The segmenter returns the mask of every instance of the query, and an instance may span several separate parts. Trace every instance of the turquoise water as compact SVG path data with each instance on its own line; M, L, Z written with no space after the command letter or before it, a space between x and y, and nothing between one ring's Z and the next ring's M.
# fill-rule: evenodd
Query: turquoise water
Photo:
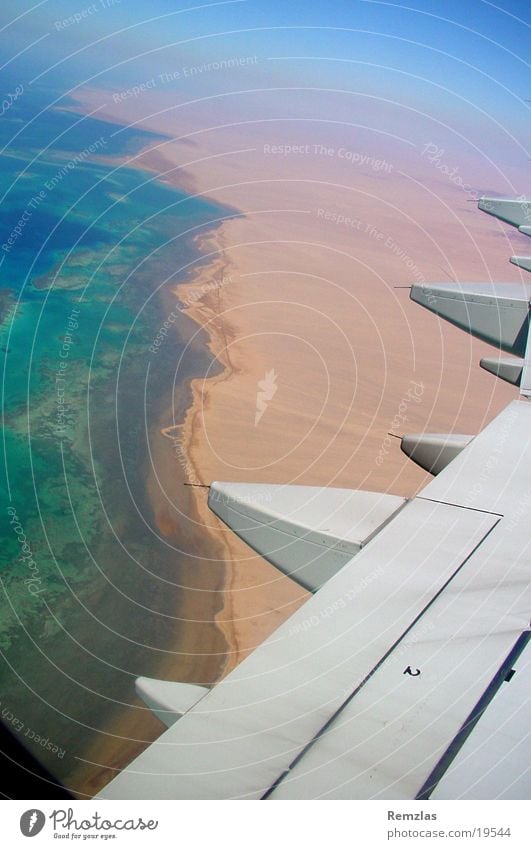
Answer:
M175 363L186 348L186 319L155 356L148 350L167 315L168 289L186 275L178 269L198 256L187 229L207 228L227 210L168 188L143 171L119 165L122 157L160 139L152 134L130 130L63 111L45 110L47 92L22 96L2 119L0 135L0 305L2 312L0 339L3 361L2 526L0 628L2 706L40 733L46 732L67 754L63 757L41 753L53 773L64 779L93 729L103 726L110 712L131 699L134 675L150 673L177 627L171 620L180 587L164 583L174 572L179 559L154 530L145 494L148 435L169 397L174 379L184 387L189 376L206 371L211 359L196 346L187 352L176 376ZM111 157L111 164L96 160L100 156Z

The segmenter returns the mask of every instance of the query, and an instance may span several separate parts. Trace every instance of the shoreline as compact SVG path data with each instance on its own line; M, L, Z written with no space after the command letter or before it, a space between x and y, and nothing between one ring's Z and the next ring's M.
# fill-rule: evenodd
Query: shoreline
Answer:
M107 261L106 274L96 279L93 306L87 305L86 322L77 339L64 317L78 304L79 272L90 273L97 251L107 250L105 239L68 264L51 254L31 285L11 346L24 341L25 320L39 314L43 301L50 304L34 371L40 380L32 383L32 436L45 455L39 496L48 510L49 534L53 541L49 561L27 499L25 526L48 582L48 616L27 606L32 597L23 584L13 599L25 625L22 634L19 622L16 645L8 647L16 669L31 681L36 698L28 702L18 678L6 664L3 673L11 711L35 730L50 730L67 755L56 762L52 753L43 752L43 761L76 796L91 796L161 733L163 726L135 697L132 681L139 675L212 684L221 673L225 657L223 636L212 619L221 602L222 570L196 569L178 549L178 536L171 525L166 539L154 539L144 524L153 526L145 492L149 457L142 429L145 412L150 433L171 385L172 347L158 357L146 411L141 390L143 361L152 332L165 308L154 288L176 269L172 258L166 268L163 254L154 258L145 276L138 268L159 238L158 231L136 241L135 250ZM75 338L79 353L68 360L67 402L72 412L65 457L54 425L58 396L52 366L57 360L60 343L68 338L67 356ZM96 319L129 270L131 256L136 259L134 286L108 321L108 333L97 352L90 345ZM14 391L8 429L14 444L9 467L25 468L15 451L20 430L24 446L29 420ZM138 195L137 218L161 210L170 192L154 183L152 193ZM126 355L119 342L137 317L136 304L143 306L153 293L153 310L138 319L138 337L132 337ZM87 437L89 417L84 418L85 366L92 366L90 436L98 448L94 460ZM183 235L176 254L183 262L198 261L189 235ZM181 374L202 374L206 355L192 353ZM191 514L189 494L180 487L172 468L172 484L185 513ZM193 223L216 215L215 210L205 214L203 204L189 204ZM134 191L143 178L129 170L118 184ZM52 477L57 461L58 481L69 475L76 481L65 491ZM26 492L15 477L17 506L25 505ZM161 470L169 463L167 447L160 444ZM23 370L24 359L16 353L10 368ZM188 214L175 219L181 230L190 226ZM65 681L46 674L52 662ZM51 286L64 262L66 270L59 284ZM117 155L106 164L116 169L124 158ZM183 594L180 584L188 587L186 606L179 602ZM181 546L194 553L194 536ZM75 524L67 520L66 493ZM99 161L87 164L96 172L103 169ZM76 183L64 184L66 188L76 193ZM42 656L32 657L33 642ZM131 352L131 367L122 363ZM183 318L184 331L193 323ZM12 619L5 617L6 634Z
M234 376L236 369L231 359L229 348L236 337L236 331L221 316L221 293L225 286L231 285L233 279L230 261L221 256L202 266L190 280L179 284L173 291L183 306L183 310L206 336L205 343L213 358L221 367L219 374L196 377L189 382L191 398L181 422L160 428L161 434L166 435L175 429L179 429L187 461L186 470L191 483L206 487L213 479L206 479L204 466L201 462L202 419L205 405L212 389L228 381ZM237 562L246 556L246 546L224 526L208 507L204 489L196 490L191 486L191 498L195 514L203 532L209 533L213 546L220 548L220 560L224 563L223 578L223 601L213 617L227 644L227 652L219 677L223 678L274 629L270 621L259 626L242 624L248 618L235 602L235 596L242 583L259 583L263 563L268 571L277 571L261 560L242 577ZM222 225L204 236L196 237L198 254L203 255L215 245L222 252ZM303 600L308 596L297 587L295 596ZM252 631L252 645L248 646L249 638L248 631ZM289 581L282 577L281 583ZM186 597L182 604L186 608Z
M198 569L186 565L186 551L193 551L195 545L193 522L199 527L201 522L192 491L183 487L184 469L175 459L170 440L160 438L161 424L171 419L175 398L161 399L159 414L154 415L149 430L150 448L139 476L143 478L146 501L151 507L154 527L169 545L175 548L174 569L162 574L162 578L183 585L184 589L179 591L168 639L161 649L159 657L151 668L137 673L170 681L179 680L210 686L222 675L226 657L224 635L215 623L215 610L220 607L224 580L220 570ZM78 798L90 798L163 733L165 727L133 692L126 708L114 711L92 740L76 757L78 765L68 771L68 785ZM178 399L177 418L184 416L191 403L190 378L184 376L177 386ZM188 521L178 526L167 509L167 497L179 499L179 508ZM167 302L162 307L162 314L175 305L174 293L167 291L160 296ZM180 328L185 335L195 334L190 321L188 328L181 323ZM221 548L212 547L210 554L222 558ZM214 600L210 606L204 602L205 593ZM197 642L195 631L199 628L201 632L201 644ZM153 468L156 472L158 480L153 480Z
M434 253L429 234L429 219L411 235L411 221L397 219L393 199L402 194L405 207L416 202L415 186L394 175L392 163L384 175L350 168L347 183L341 161L316 157L323 179L314 179L312 158L276 158L263 155L269 139L263 127L197 129L195 124L174 127L171 113L153 121L145 120L139 103L101 109L100 118L127 125L131 119L146 129L167 135L170 141L140 151L128 165L156 173L165 184L235 209L239 214L219 223L205 238L195 237L199 253L209 258L173 290L187 314L207 336L206 346L223 368L219 375L191 380L192 400L182 422L183 446L196 481L207 484L216 479L339 486L412 496L430 477L399 452L386 452L386 437L413 379L423 387L422 403L410 405L402 430L479 431L515 394L510 388L477 369L477 361L489 348L461 338L459 332L443 325L434 340L432 318L411 304L386 281L440 278L437 251L430 265L420 265L427 246ZM226 598L216 618L230 646L223 674L267 637L306 597L300 588L256 556L208 511L203 491L190 489L203 532L224 549ZM257 385L271 367L272 353L288 365L289 396L271 404L258 429L252 427ZM490 221L479 215L473 245L487 251L491 243ZM371 206L381 190L387 198L376 224ZM85 92L82 103L95 107L105 92ZM473 265L464 243L462 255L464 269ZM458 196L464 215L470 214L466 203ZM286 421L293 430L293 440L286 433ZM290 348L289 336L298 338Z
M172 405L161 417L155 438L169 446L168 434L178 432L186 459L187 476L204 485L219 480L334 486L412 496L430 478L397 450L387 450L386 439L413 381L422 388L420 400L409 405L399 425L401 432L478 432L514 395L514 390L480 371L476 361L490 349L447 325L434 329L433 317L413 305L392 287L412 279L441 279L440 258L454 268L455 218L439 224L437 206L414 219L397 213L418 203L417 187L394 171L382 176L351 169L346 178L341 161L319 158L319 179L315 179L313 159L275 159L263 156L264 140L279 141L270 128L209 131L183 143L186 127L172 125L172 114L161 119L158 126L142 121L142 126L181 139L154 150L143 150L124 165L149 171L174 188L216 201L239 212L195 240L197 251L207 257L169 292L193 322L222 370L189 380L191 397L183 416L176 416ZM204 489L187 487L188 508L214 568L222 570L222 601L213 615L227 648L218 676L223 677L305 601L307 594L247 548L208 510ZM477 278L474 249L482 260L492 252L491 222L477 214L471 249L465 237L458 253L461 280ZM278 377L274 396L258 426L254 425L258 386L271 370ZM141 105L131 103L122 108L101 110L98 117L127 125ZM470 209L452 186L443 186L449 210L457 204L466 229ZM80 101L85 108L99 106L106 93L91 91ZM490 263L494 274L507 272L504 252ZM191 599L185 591L180 601L178 615L186 618ZM434 245L428 232L440 229L440 243ZM154 506L161 494L152 488L149 499ZM161 469L170 453L161 451ZM168 534L176 529L162 523Z
M185 185L219 202L235 207L243 217L221 223L211 235L209 250L215 242L221 257L206 265L188 282L179 284L174 293L184 302L189 301L186 312L207 335L209 351L224 366L220 375L192 380L192 401L183 423L183 440L189 463L199 481L207 485L214 479L321 484L324 476L325 485L386 491L408 496L414 495L430 477L404 457L387 457L386 434L410 388L411 380L396 393L394 405L388 415L377 409L373 422L375 432L384 425L377 453L371 448L362 457L364 468L354 483L346 478L344 465L339 463L334 477L321 461L315 474L312 466L318 448L311 445L305 453L302 471L300 463L284 462L277 472L262 468L258 473L242 462L243 474L220 477L219 467L233 469L234 464L220 459L208 444L211 429L208 419L214 422L213 435L218 438L221 428L230 427L231 417L224 421L228 400L236 401L254 391L264 363L263 354L255 359L251 348L242 344L241 339L261 331L261 318L254 315L249 323L242 319L242 305L254 304L243 280L249 280L263 264L268 248L251 250L251 257L242 263L236 255L244 241L243 234L251 234L251 245L260 244L267 230L251 223L246 205L235 200L232 185L219 180L221 188L208 190L196 169L188 169ZM285 578L260 558L249 554L249 550L209 512L204 497L195 493L195 504L206 531L213 527L212 536L223 537L227 563L224 602L216 617L230 648L223 674L227 673L286 619L308 597L297 585ZM466 357L459 363L459 353L453 362L445 361L446 376L440 375L430 388L430 416L436 417L439 409L445 412L452 430L460 413L463 418L470 416L474 401L484 398L486 410L476 409L476 428L481 430L487 417L501 409L514 394L510 388L479 373L470 385L468 374L456 381L464 399L455 414L454 374L466 370ZM443 326L440 331L440 349L455 345L469 358L482 355L489 347L453 336L453 330ZM268 438L274 443L283 426L284 408L269 429ZM272 310L273 314L285 303L281 285L274 285ZM382 235L375 227L367 225L370 254ZM304 398L301 405L291 404L289 410L292 420L304 413ZM372 437L371 424L356 429L362 445L366 436ZM419 311L413 314L421 329L431 321ZM286 271L293 273L303 253L295 249L292 264ZM218 275L230 284L209 288L209 281ZM268 595L267 615L255 593ZM345 254L350 235L341 234L338 239ZM371 300L369 293L370 310L378 314L379 296ZM403 356L404 347L395 337L390 345ZM333 184L325 189L331 205L336 188ZM404 315L404 305L393 296L398 314ZM387 474L383 473L382 464L392 460L394 466ZM277 315L270 315L267 322L276 330ZM298 308L303 300L300 287L296 287ZM346 415L342 421L349 439L349 423ZM176 161L167 149L168 168ZM339 301L347 290L344 283L338 294ZM270 194L266 187L265 200L270 210ZM244 458L250 460L253 452L241 451ZM366 397L371 398L371 388L363 386ZM275 227L274 236L278 240L282 227ZM225 447L228 440L221 435L218 442ZM397 253L392 240L391 262ZM316 298L318 310L326 299ZM488 241L488 220L483 223ZM365 354L371 375L370 355ZM166 158L157 151L157 160ZM261 310L269 307L258 301ZM180 188L179 182L166 178ZM149 164L149 152L143 159ZM435 405L438 393L440 408ZM347 266L352 259L349 251ZM258 621L252 620L258 611Z

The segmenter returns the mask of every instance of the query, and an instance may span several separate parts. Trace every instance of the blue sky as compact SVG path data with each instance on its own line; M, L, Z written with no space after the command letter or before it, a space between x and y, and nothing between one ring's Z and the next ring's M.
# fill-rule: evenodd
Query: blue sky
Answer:
M360 0L321 2L282 2L266 0L208 3L161 0L45 0L39 3L17 0L1 11L4 94L15 81L52 86L64 92L83 84L112 89L135 85L158 73L237 56L257 55L261 61L239 73L237 79L200 75L186 81L186 96L200 96L224 89L295 85L308 88L336 88L387 99L430 114L465 135L497 135L501 124L521 147L529 135L529 106L522 101L531 97L531 78L526 60L531 8L527 0L501 0L497 5L479 0L437 2L414 0L394 3ZM178 94L183 90L182 78L173 86Z
M75 77L84 71L122 61L150 49L161 49L165 45L195 38L194 46L189 48L204 56L221 44L227 49L243 39L263 53L315 55L321 54L340 59L356 58L403 67L407 66L429 78L440 74L442 62L449 71L451 62L443 54L454 57L449 80L474 92L474 82L467 82L467 64L483 70L521 95L526 95L526 38L531 20L530 3L501 1L498 7L480 0L436 2L416 1L391 3L368 0L331 1L326 4L269 0L249 0L213 3L130 0L46 0L37 4L23 0L16 0L6 5L0 13L0 25L5 27L2 42L4 60L26 46L35 38L46 37L22 58L26 64L43 68L75 51L82 51L67 63ZM86 16L77 23L60 24L75 13ZM121 73L136 74L134 60ZM237 30L246 31L244 36L231 35ZM102 37L107 40L89 46ZM116 30L122 33L108 38Z

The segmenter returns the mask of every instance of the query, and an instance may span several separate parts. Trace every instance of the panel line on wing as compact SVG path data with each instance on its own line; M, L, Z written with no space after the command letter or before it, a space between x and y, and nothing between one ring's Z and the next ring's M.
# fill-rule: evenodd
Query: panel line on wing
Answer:
M501 519L497 519L467 555L452 574L433 596L425 607L413 620L391 647L382 655L380 659L351 693L347 697L325 723L301 750L290 764L272 784L260 798L264 800L270 796L282 781L294 768L335 722L340 715L406 637L415 627L467 563L497 526ZM475 512L486 513L486 511L475 510ZM452 507L461 505L448 505ZM499 515L491 514L486 515Z
M527 630L522 633L501 665L483 694L438 762L415 798L417 800L428 800L447 771L486 710L503 684L508 681L508 674L526 647L531 637L531 631Z
M494 516L500 518L498 519L504 518L504 514L493 511L485 510L480 508L472 507L462 504L436 499L426 497L417 495L416 497L418 500L441 504L445 504L445 505L471 511Z

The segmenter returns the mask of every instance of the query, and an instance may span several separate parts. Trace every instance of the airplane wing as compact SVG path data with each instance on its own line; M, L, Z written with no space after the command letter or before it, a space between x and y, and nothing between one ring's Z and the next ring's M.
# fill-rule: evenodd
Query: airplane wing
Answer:
M481 364L519 387L521 395L478 435L405 435L401 447L411 458L437 476L411 501L388 495L328 488L216 483L209 490L211 509L257 551L313 593L310 599L226 678L209 690L178 683L138 680L138 691L170 728L100 793L98 798L249 799L333 799L529 798L531 749L529 741L530 593L531 433L529 318L531 284L414 284L410 298L512 356ZM528 232L524 202L482 198L479 207Z

